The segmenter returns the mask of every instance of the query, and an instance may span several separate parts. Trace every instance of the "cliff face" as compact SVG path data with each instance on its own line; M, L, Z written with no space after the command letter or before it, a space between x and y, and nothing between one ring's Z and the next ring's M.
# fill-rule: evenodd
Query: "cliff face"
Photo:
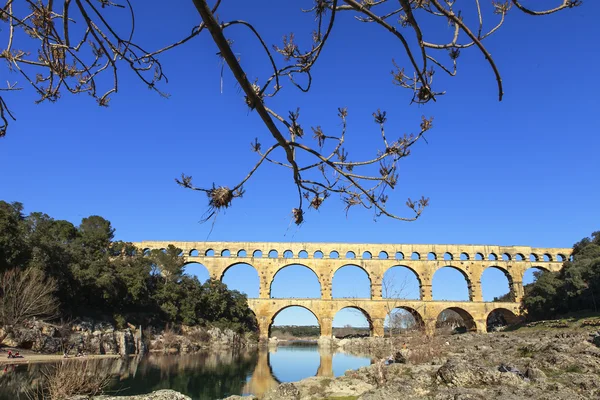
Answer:
M247 347L255 344L250 335L240 335L230 330L221 330L217 328L189 327L182 327L178 330L155 330L147 329L143 331L140 327L130 326L124 329L116 329L110 323L87 321L59 326L38 321L33 321L20 327L0 329L0 337L4 337L1 345L46 354L62 354L66 352L70 355L75 355L80 352L88 354L130 355L134 354L141 355L149 351L178 352L186 353L193 352L206 348L223 347Z

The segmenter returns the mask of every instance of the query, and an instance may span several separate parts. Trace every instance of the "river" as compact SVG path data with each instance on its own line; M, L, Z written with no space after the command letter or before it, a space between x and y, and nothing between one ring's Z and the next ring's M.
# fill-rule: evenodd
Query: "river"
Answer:
M152 354L140 359L108 359L96 361L99 373L103 373L111 376L110 384L106 392L110 394L128 395L143 394L162 389L172 389L185 394L196 400L213 400L237 394L253 394L259 396L280 383L296 381L313 376L325 376L330 377L343 375L346 370L359 368L371 364L371 359L318 348L316 344L293 343L274 348L234 352L208 352L189 355L162 355ZM53 368L53 364L33 364L10 367L0 373L0 400L27 399L26 388L31 388L41 375Z

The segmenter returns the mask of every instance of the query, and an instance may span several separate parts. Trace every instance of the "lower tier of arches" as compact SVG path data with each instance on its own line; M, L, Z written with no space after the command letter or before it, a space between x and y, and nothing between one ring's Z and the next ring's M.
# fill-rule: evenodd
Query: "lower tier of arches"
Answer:
M513 323L519 320L519 310L520 304L515 302L467 302L402 300L391 302L387 299L378 300L360 299L248 299L248 304L257 317L259 328L259 335L262 340L268 339L271 326L280 312L291 307L301 307L311 312L317 320L320 330L320 337L333 337L333 320L338 312L346 308L353 308L359 311L367 318L372 336L382 337L386 335L386 321L394 310L401 310L412 316L414 321L412 329L420 329L431 335L440 327L452 327L456 320L462 321L461 327L466 331L477 332L488 332L500 322Z

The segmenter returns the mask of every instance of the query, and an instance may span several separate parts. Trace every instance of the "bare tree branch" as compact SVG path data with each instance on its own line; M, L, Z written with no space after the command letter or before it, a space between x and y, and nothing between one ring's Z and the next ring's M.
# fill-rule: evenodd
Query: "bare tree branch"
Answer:
M311 123L302 120L300 109L279 110L275 101L287 81L302 93L310 92L313 80L312 70L330 43L331 34L337 25L350 23L342 17L350 14L360 24L373 24L381 34L399 42L407 65L390 57L393 66L392 83L412 92L412 103L425 104L446 92L433 89L435 71L442 71L451 76L457 75L460 53L470 48L477 49L490 65L498 85L498 98L502 100L503 90L501 74L484 43L487 38L498 32L512 6L530 15L544 15L581 5L581 0L562 0L553 8L539 11L530 9L519 0L492 1L491 13L498 15L489 30L484 29L488 11L478 1L466 3L447 0L312 0L312 7L299 11L315 15L311 43L302 49L293 32L283 35L282 44L272 45L252 23L241 18L221 22L216 14L222 6L220 0L215 0L211 8L206 0L192 0L202 21L177 41L149 51L133 40L136 24L135 14L130 0L5 0L0 10L1 40L6 43L0 54L10 72L15 72L38 96L37 102L57 101L63 93L87 93L101 106L108 106L111 96L119 90L120 68L124 66L149 88L163 96L168 96L158 88L160 82L167 81L158 57L187 43L207 29L219 50L218 54L244 92L244 99L249 109L257 113L269 134L265 152L258 138L250 146L259 158L240 181L232 185L194 185L191 176L183 174L176 182L183 187L208 195L208 208L204 220L216 217L219 211L230 207L233 200L244 195L244 186L265 163L290 169L298 197L296 206L292 208L292 218L297 225L303 223L306 209L318 209L333 194L338 195L347 214L355 205L372 211L375 218L383 216L403 221L413 221L421 216L430 201L426 198L405 201L410 213L403 216L388 198L388 192L397 188L399 162L410 155L411 149L432 127L432 118L422 118L417 134L386 132L387 113L378 109L372 116L381 134L381 141L364 160L349 155L347 131L347 109L341 106L337 112L342 126L339 132L325 132L322 121ZM249 77L241 60L233 50L234 41L224 35L237 27L248 30L262 48L256 57L264 56L268 66L255 77ZM0 137L4 136L14 116L5 100L23 85L9 83L0 96ZM450 38L439 43L429 40L437 26L445 27L450 25ZM127 22L116 25L112 22L113 11L126 12ZM472 22L465 21L462 13L470 10L477 18ZM312 138L305 133L312 131Z

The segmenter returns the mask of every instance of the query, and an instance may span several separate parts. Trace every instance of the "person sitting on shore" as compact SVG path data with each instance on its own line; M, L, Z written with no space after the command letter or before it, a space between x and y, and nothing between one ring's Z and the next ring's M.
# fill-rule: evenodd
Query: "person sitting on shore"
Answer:
M8 357L6 358L13 358L12 350L11 352L9 349L8 353Z
M24 357L20 355L19 352L16 352L13 356L13 358L22 358Z

